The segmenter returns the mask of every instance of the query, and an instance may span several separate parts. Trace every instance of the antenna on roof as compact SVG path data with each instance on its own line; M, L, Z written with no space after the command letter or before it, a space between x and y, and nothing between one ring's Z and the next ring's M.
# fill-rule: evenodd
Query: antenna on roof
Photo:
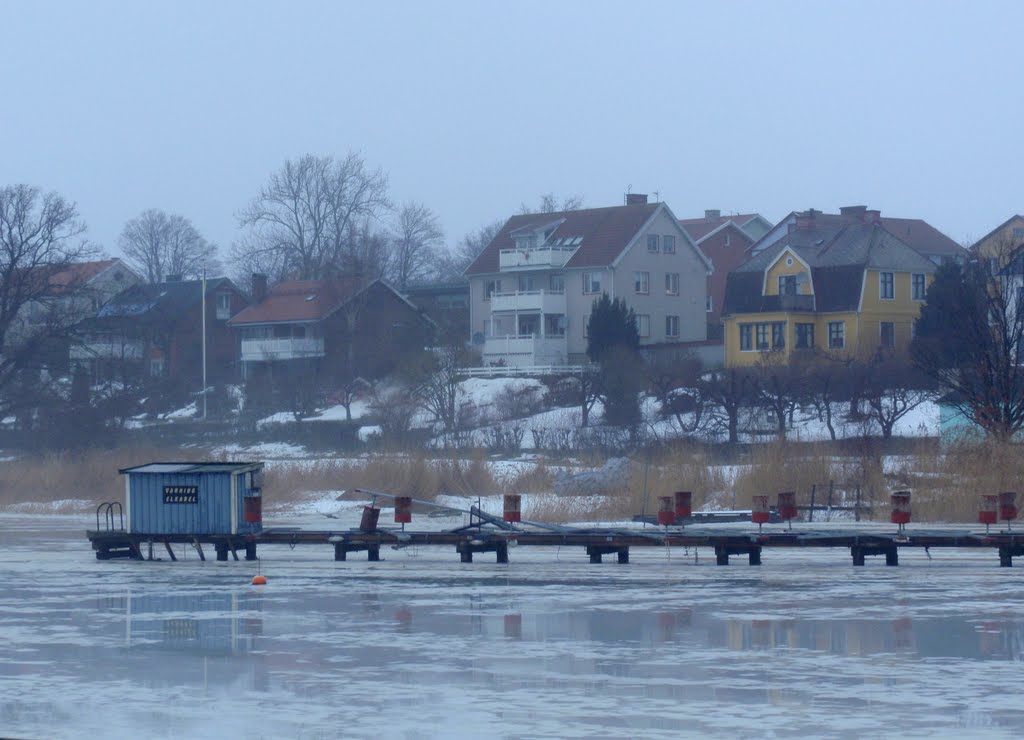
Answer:
M624 196L624 204L628 204L629 196L631 192L632 185L630 184L629 184L626 189L626 193Z
M660 202L660 191L655 189L654 194L654 199L655 203Z

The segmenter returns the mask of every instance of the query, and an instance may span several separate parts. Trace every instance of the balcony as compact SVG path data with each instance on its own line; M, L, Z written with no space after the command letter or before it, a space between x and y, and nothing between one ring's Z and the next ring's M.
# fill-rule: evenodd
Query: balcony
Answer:
M495 293L491 295L491 312L528 311L549 314L566 314L566 299L564 291L544 290L522 291L508 293Z
M562 268L579 247L573 246L571 247L552 247L529 249L502 249L499 254L499 270L518 270L556 268Z
M779 296L782 311L815 311L815 296L811 295L804 295L784 294Z
M241 360L249 362L285 360L324 356L324 338L292 337L290 338L262 339L243 339L241 343Z
M141 340L130 340L116 337L102 338L92 337L79 344L72 344L69 349L69 357L73 360L89 360L93 359L114 360L142 360L145 346Z
M565 335L543 337L536 335L509 335L505 336L488 336L485 340L482 357L484 366L502 363L511 367L521 367L543 365L564 365L567 361L567 339Z

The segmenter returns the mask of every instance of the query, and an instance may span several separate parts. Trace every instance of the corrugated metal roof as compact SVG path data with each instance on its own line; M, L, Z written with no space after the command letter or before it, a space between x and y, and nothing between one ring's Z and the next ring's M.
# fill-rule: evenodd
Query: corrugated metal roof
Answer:
M156 462L118 470L120 474L136 473L171 474L175 473L222 472L232 472L251 467L262 467L262 463L254 462Z

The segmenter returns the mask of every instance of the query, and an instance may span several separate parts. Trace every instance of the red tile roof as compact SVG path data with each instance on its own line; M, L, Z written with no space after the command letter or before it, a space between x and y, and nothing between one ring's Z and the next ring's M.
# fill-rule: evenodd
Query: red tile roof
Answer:
M329 281L288 281L274 286L264 300L241 311L228 322L232 325L284 322L315 321L324 319L350 300L366 285L366 279L350 277Z
M548 243L582 236L577 250L566 264L566 268L608 266L617 258L661 204L652 203L539 214L516 215L510 218L495 237L465 271L466 275L497 273L499 269L499 254L502 249L511 249L516 246L511 232L526 227L540 228L557 222L557 226L548 239Z
M725 215L715 218L698 218L680 219L679 222L683 228L695 242L728 221L732 221L739 226L742 226L752 219L758 216L758 214L736 214L734 215Z
M71 264L66 268L50 276L48 280L49 290L53 295L60 295L79 288L83 286L90 280L114 264L117 259L109 259L105 260L94 261Z

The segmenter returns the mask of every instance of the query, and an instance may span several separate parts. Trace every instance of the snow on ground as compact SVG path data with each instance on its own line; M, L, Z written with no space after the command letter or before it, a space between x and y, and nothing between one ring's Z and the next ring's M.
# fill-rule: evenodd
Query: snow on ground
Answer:
M266 442L247 445L232 443L215 447L213 451L215 455L222 455L239 459L247 459L267 461L278 460L305 460L310 458L309 453L304 446L281 442Z

